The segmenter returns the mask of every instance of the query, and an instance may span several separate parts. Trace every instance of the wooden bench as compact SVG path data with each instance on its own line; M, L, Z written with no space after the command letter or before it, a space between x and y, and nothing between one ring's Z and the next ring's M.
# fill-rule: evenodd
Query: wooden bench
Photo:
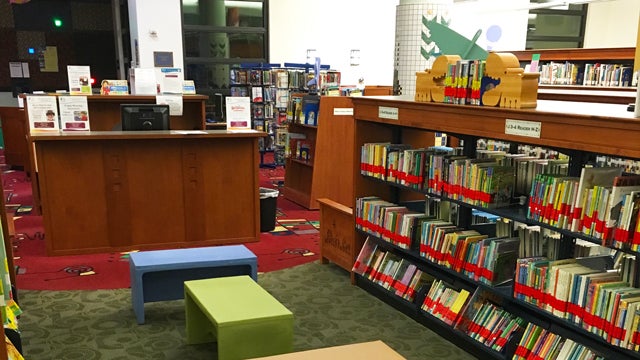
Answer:
M130 254L130 266L132 305L138 324L145 323L144 303L162 301L182 299L184 295L184 281L238 275L250 275L253 279L257 279L257 257L243 245L222 246L161 250L135 252Z
M293 350L293 331L294 317L290 311L249 276L233 276L219 278L185 281L184 286L185 296L186 340L189 345L217 341L218 360L233 360L287 353Z
M252 360L324 360L328 359L333 360L352 360L356 359L379 360L406 360L406 358L400 355L390 347L380 340L375 341L352 344L323 348L265 357L256 358Z

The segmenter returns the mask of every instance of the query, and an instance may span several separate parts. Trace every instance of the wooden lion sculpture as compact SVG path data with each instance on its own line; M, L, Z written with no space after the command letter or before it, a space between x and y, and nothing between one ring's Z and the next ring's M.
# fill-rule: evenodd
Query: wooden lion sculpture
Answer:
M486 106L498 106L506 108L535 108L537 105L537 94L539 73L526 73L522 69L516 56L510 53L490 53L487 58L484 76L491 77L500 81L494 88L485 90L482 96L482 103Z
M416 72L416 80L415 101L420 102L444 102L445 78L450 64L454 64L461 59L459 55L441 55L435 60L431 69L427 69L423 72Z

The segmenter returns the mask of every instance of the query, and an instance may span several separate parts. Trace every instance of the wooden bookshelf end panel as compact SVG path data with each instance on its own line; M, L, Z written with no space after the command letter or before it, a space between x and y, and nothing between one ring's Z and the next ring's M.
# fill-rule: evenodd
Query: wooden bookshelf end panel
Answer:
M326 198L322 198L317 200L320 206L320 221L321 225L320 230L320 258L322 263L332 262L350 272L363 243L359 238L355 236L355 224L353 216L352 209Z

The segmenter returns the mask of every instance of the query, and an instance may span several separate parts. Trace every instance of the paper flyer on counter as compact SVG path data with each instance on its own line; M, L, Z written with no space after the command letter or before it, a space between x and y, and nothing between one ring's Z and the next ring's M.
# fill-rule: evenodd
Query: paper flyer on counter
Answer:
M163 105L169 105L170 116L182 116L183 112L183 99L182 95L176 94L178 95L156 95L156 104Z
M250 97L226 97L226 110L227 130L251 129L251 114Z
M168 94L182 94L183 90L184 80L182 69L178 68L160 68L161 73L160 88L161 93Z
M69 90L70 94L91 95L92 93L90 79L90 66L80 66L68 65L67 68L68 76Z
M87 96L60 96L59 99L60 115L61 129L64 131L90 131L90 126Z
M57 96L32 96L27 96L27 107L30 130L33 131L48 131L55 132L59 131L57 104Z

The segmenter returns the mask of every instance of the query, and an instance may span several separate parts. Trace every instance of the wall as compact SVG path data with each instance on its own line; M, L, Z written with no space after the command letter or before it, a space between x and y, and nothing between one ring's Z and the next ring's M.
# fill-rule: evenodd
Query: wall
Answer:
M28 63L30 76L22 85L27 89L49 91L68 89L67 65L91 65L91 75L99 81L104 78L114 78L116 58L111 5L107 2L58 0L34 1L22 4L10 4L5 0L0 2L0 91L9 92L17 85L16 81L10 78L8 62ZM53 59L57 61L41 61L47 47L57 49L56 56L46 57L47 60ZM59 27L54 26L53 17L59 18L63 24ZM46 63L58 66L41 66ZM33 53L28 52L29 48L34 49Z
M326 0L321 2L312 0L272 0L269 5L270 9L269 25L270 29L270 62L281 62L306 63L306 49L315 49L323 64L328 64L342 72L342 84L355 85L360 76L364 77L365 84L374 85L391 85L393 81L393 59L395 28L395 10L399 0ZM352 68L349 64L351 49L360 49L360 65Z
M638 20L640 13L640 1L636 0L616 0L588 4L589 7L586 25L584 48L621 47L636 47L638 27Z
M472 39L479 29L481 33L476 43L485 50L502 51L524 50L526 41L528 13L527 6L530 0L511 0L497 9L495 0L477 0L473 2L463 2L455 4L452 11L452 20L449 27L468 39Z

